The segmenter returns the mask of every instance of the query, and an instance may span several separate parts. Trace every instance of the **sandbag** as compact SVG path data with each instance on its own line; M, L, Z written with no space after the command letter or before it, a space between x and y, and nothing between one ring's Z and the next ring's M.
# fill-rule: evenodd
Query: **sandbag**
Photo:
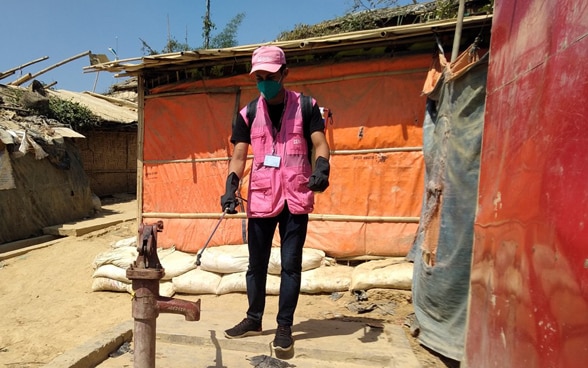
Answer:
M108 291L125 292L129 292L131 285L132 284L104 277L97 277L92 279L92 291Z
M361 290L366 290L376 288L392 289L411 290L412 285L413 263L406 261L404 257L398 257L382 260L370 261L356 266L352 273L351 278L350 291Z
M93 261L92 265L94 269L106 264L111 264L125 269L129 267L137 258L138 254L136 247L132 247L122 247L109 250L101 253L97 255Z
M246 292L246 281L245 276L246 272L239 272L235 273L227 274L222 275L220 282L216 291L216 294L221 295L232 293Z
M204 251L200 259L201 263L200 268L206 271L224 274L231 274L246 271L248 266L248 247L246 243L241 245L225 245L209 248Z
M110 291L133 293L132 284L130 280L126 280L129 282L125 282L105 277L98 276L93 278L92 287L92 291ZM175 293L175 287L171 281L166 281L164 282L160 282L159 291L160 296L168 297L172 297Z
M159 291L159 295L162 296L167 297L171 297L175 294L176 290L175 291L175 286L172 281L162 281L160 282Z
M200 295L201 294L217 294L217 289L221 280L221 275L216 273L203 270L198 268L199 269L193 269L183 274L172 278L172 282L176 292L180 293Z
M119 248L123 247L132 246L136 247L137 241L137 236L133 236L125 239L121 239L111 244L111 248Z
M246 292L246 281L245 276L246 272L238 272L240 273L227 274L223 275L220 283L217 289L217 294L222 295L230 293L241 292ZM266 290L266 295L279 295L280 283L281 280L279 276L269 274L267 275Z
M113 264L105 264L98 267L94 272L92 276L94 278L107 278L119 281L126 283L132 282L127 278L126 273L126 269L117 266Z
M302 265L302 271L306 271L320 267L323 263L325 259L325 252L321 250L310 248L303 248ZM281 272L281 248L277 247L272 247L268 267L268 274L279 275Z
M348 291L351 281L351 277L354 267L341 265L337 265L335 266L324 266L302 272L301 277L301 293L313 294L320 293L330 293L340 291Z
M187 272L196 268L196 255L175 250L170 251L167 249L163 250L158 250L158 257L162 266L166 270L162 280L170 280L174 277L179 276Z
M107 264L111 264L126 269L134 262L136 261L138 254L137 248L134 246L122 246L102 252L96 256L92 263L93 268L96 269L101 266ZM157 251L158 257L162 262L162 259L177 251L172 247L167 249L158 248Z

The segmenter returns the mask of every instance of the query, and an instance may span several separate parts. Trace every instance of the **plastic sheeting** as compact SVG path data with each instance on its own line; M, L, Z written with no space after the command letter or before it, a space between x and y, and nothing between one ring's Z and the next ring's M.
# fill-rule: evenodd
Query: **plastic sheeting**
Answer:
M405 256L410 248L418 224L424 167L422 151L422 109L425 99L420 92L431 59L429 54L294 68L286 81L286 87L315 97L320 106L329 108L333 115L327 122L326 136L332 150L330 186L327 191L316 195L306 245L324 251L331 257L348 257L368 255ZM220 197L224 191L229 161L233 148L230 143L231 123L238 110L258 94L250 76L239 75L234 77L166 85L148 91L144 106L144 126L141 181L144 222L164 220L164 231L157 237L161 247L175 246L179 251L196 252L205 244L216 224L220 213ZM210 246L244 243L245 219L238 216L227 216L211 239ZM249 169L247 165L240 192L246 197Z
M452 66L446 63L444 57L440 55L441 74L429 73L429 77L438 80L433 89L425 82L425 88L429 92L423 129L423 149L425 161L425 186L423 194L421 220L414 243L408 257L414 261L413 287L413 302L416 320L420 328L419 341L428 347L452 359L461 360L463 356L473 236L473 227L476 205L486 89L487 56L476 62L476 50L470 47Z

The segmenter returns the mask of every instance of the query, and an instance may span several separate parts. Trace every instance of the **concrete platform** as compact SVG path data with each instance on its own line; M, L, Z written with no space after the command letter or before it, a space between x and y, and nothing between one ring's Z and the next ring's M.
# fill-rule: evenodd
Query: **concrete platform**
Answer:
M224 330L239 322L245 315L242 306L229 305L221 309L209 309L203 302L200 321L194 322L185 321L182 315L162 314L157 318L156 355L155 367L162 368L238 368L244 367L283 368L291 367L306 368L330 367L337 368L381 367L392 368L421 368L401 326L377 322L361 315L326 319L309 319L296 316L293 331L295 354L291 359L270 362L272 355L270 345L276 329L275 314L270 312L277 309L275 305L266 307L263 335L238 339L225 339ZM57 357L44 367L51 368L86 368L90 367L109 368L134 367L132 351L113 357L121 345L126 344L132 349L133 319L106 331L100 332L96 337ZM109 226L118 221L128 221L136 218L136 200L107 206L103 217L65 225L77 230L68 236L77 236L88 229ZM267 360L259 364L253 364L262 358Z
M275 315L266 315L263 335L236 339L228 339L224 337L224 330L236 323L234 310L209 310L203 305L200 321L194 322L185 321L181 315L161 314L157 320L156 367L165 368L200 368L217 367L236 368L254 366L257 360L267 359L257 367L317 367L352 368L365 367L416 368L420 366L401 327L394 325L375 323L370 319L359 317L345 317L319 320L307 319L299 319L293 327L293 334L295 341L295 354L293 358L278 361L279 365L267 365L273 355L270 347L275 331ZM55 368L96 366L102 368L134 367L132 350L116 357L107 357L125 341L130 341L130 348L133 349L132 338L133 321L131 320L117 328L97 337L96 341L91 341L57 358L45 367Z
M51 226L43 228L43 233L47 235L62 236L81 236L89 233L98 230L124 222L137 219L137 204L136 199L124 202L116 203L102 206L102 210L92 218Z

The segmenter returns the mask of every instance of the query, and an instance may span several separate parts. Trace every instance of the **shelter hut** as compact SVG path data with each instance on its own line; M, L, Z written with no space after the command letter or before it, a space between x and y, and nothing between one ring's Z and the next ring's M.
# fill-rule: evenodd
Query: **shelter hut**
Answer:
M46 89L34 81L29 89L13 86L0 85L0 217L2 224L0 231L0 244L42 235L44 228L92 216L97 208L93 195L105 196L117 193L136 193L136 125L137 118L136 103L87 92L83 93ZM98 124L90 129L74 131L71 126L42 115L51 97L73 102L84 106L96 117Z
M36 115L27 115L28 111L13 102L18 101L17 95L27 96L21 88L0 85L1 102L0 111L0 244L41 235L44 227L63 223L83 218L92 214L94 209L89 181L84 171L76 141L85 137L56 120ZM37 92L29 92L34 96Z
M136 95L135 91L130 92L131 96L121 98L89 92L80 93L63 90L49 91L50 96L72 101L86 107L96 116L100 119L100 123L79 130L87 139L77 141L84 169L89 179L92 192L97 196L102 198L124 193L135 194L137 183L137 122L138 118L136 102L132 100L132 95Z
M457 21L449 20L399 26L298 40L271 43L284 49L290 71L286 87L313 96L326 111L326 134L331 150L331 184L327 191L316 196L315 211L311 214L306 246L323 250L329 256L341 259L366 259L407 254L413 242L419 221L424 177L424 162L422 148L425 98L420 94L438 44L436 39L452 41ZM122 76L136 76L139 82L138 183L139 221L149 223L163 220L165 229L158 237L158 245L193 253L202 248L221 215L219 199L223 191L232 149L230 141L231 124L240 108L257 96L257 90L249 76L251 53L259 44L221 49L210 49L149 56L139 59L119 60L87 67L89 71L109 71ZM242 210L238 215L228 216L211 240L209 246L246 243L245 218ZM487 32L488 15L466 17L463 23L462 45L470 45L481 32ZM248 167L240 191L246 193L248 182Z

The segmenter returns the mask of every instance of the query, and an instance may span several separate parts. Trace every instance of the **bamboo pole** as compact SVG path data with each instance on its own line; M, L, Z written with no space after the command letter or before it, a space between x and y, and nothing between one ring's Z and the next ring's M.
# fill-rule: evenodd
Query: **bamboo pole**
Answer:
M92 92L87 91L83 93L91 96L105 100L114 104L118 104L118 105L136 109L138 108L138 104L125 100L108 96L103 95Z
M14 68L8 70L4 72L0 73L0 79L2 79L12 75L18 70L24 69L26 67L31 65L45 60L49 58L48 56L43 56L45 57L42 57L18 66Z
M348 150L333 150L330 154L339 155L355 155L359 154L382 153L406 152L417 152L422 151L422 147L416 146L418 147L398 147L390 148L370 149Z
M461 35L463 26L464 14L465 4L465 0L460 0L459 3L458 13L456 26L453 45L452 53L451 58L451 64L455 61L459 53L459 47L461 40Z
M334 150L330 152L331 156L340 155L357 155L377 153L385 153L408 152L418 152L422 151L422 147L397 147L393 148L368 149L356 150ZM204 158L198 159L194 158L188 159L166 160L147 160L143 163L150 164L165 164L188 163L200 163L213 162L226 161L230 160L230 157L212 157L208 158ZM252 159L253 155L248 155L247 158Z
M138 86L138 121L137 144L137 185L136 189L137 195L137 206L138 222L140 225L145 217L142 212L143 208L143 187L144 159L144 116L144 97L145 99L144 81L143 74L139 75L137 80Z
M44 86L45 89L50 88L57 84L58 82L56 81L54 81Z
M33 75L33 79L34 78L51 70L62 65L90 54L92 52L89 50L71 57L64 60L60 62L46 68L34 74Z
M314 221L352 222L381 223L418 223L421 219L418 217L390 216L364 216L344 215L322 214L309 214L309 220ZM174 219L219 219L222 214L220 213L182 213L160 212L147 212L142 214L143 218ZM246 218L246 213L237 213L239 214L225 216L228 218L236 218L241 219Z
M36 78L38 76L58 67L64 64L88 55L92 52L91 51L87 51L71 57L53 65L46 68L34 74L30 75L30 78L23 81L19 79L9 84L19 86L23 83L30 79Z
M15 71L6 71L8 72L4 72L0 73L0 80L15 74Z
M7 84L11 85L18 86L32 79L32 75L29 73L22 75L21 77L16 80Z

